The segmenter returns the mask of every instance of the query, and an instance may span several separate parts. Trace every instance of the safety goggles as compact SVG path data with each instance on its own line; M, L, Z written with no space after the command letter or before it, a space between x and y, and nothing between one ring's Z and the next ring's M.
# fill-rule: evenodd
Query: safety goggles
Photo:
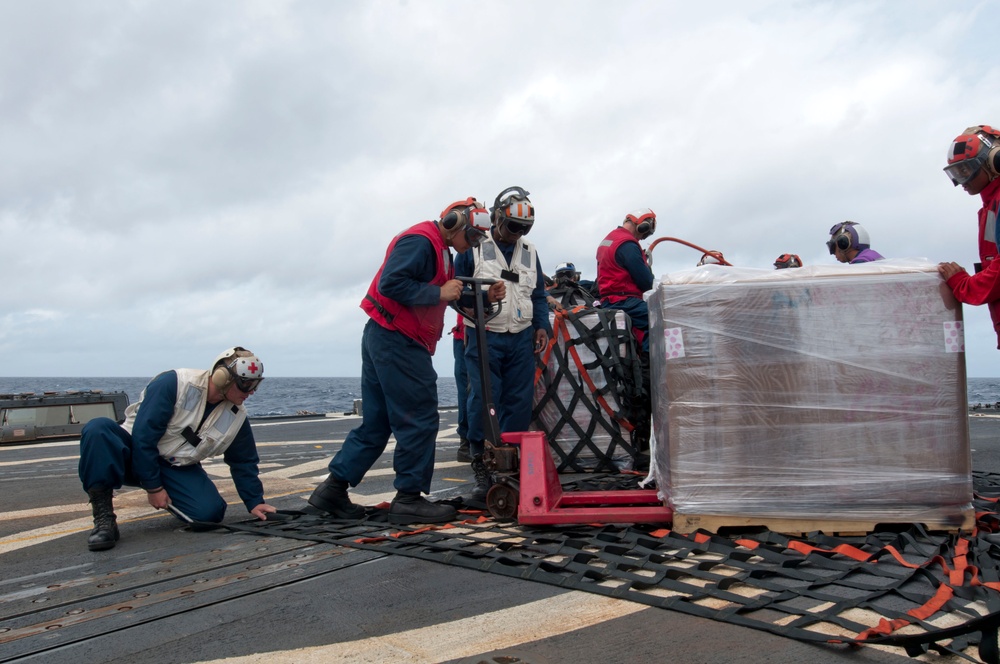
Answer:
M532 225L533 224L509 219L506 222L506 229L513 234L523 234L529 231Z
M231 370L230 373L234 380L236 387L243 393L249 394L257 390L260 384L263 380L263 378L255 379L248 379L235 375Z
M978 157L965 160L947 166L943 169L952 181L955 186L966 184L970 180L977 175L983 164L982 158Z

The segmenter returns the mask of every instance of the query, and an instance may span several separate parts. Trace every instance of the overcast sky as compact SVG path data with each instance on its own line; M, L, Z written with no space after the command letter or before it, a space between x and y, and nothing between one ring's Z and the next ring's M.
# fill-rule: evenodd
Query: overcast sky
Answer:
M862 223L885 256L954 260L969 268L976 259L976 215L981 200L953 187L942 171L948 145L967 125L1000 123L1000 61L990 49L1000 2L733 2L527 1L205 2L0 0L0 376L150 376L166 368L207 366L223 348L242 344L260 355L270 376L360 376L360 337L366 317L358 305L393 235L467 195L489 201L510 184L528 188L537 213L532 239L547 271L568 260L593 279L596 244L632 209L649 206L658 214L658 232L717 250L739 266L768 268L782 252L797 252L807 264L834 263L824 244L832 224L849 218ZM985 307L965 307L969 376L1000 376L1000 356ZM654 253L656 274L690 268L701 255L680 245L661 244ZM450 344L444 343L435 361L439 373L451 376Z

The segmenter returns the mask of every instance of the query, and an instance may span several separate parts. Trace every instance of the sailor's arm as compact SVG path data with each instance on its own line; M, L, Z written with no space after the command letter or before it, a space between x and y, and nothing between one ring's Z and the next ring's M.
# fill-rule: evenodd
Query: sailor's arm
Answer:
M248 511L259 519L265 519L264 514L276 511L273 506L267 505L264 501L263 488L259 475L259 459L249 420L245 420L233 442L226 450L223 457L225 462L229 467L231 476L238 492Z
M158 444L174 414L177 390L177 373L171 370L159 374L145 387L145 393L132 428L132 468L142 488L146 490L149 504L157 509L163 509L170 504L170 498L163 486L160 470L160 459Z

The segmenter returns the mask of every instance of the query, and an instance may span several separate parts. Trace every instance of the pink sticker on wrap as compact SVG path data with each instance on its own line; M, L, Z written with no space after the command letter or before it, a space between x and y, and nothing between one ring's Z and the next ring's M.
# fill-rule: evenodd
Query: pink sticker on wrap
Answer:
M960 321L943 322L944 330L945 353L965 352L964 337L964 324Z
M682 332L680 328L669 328L664 331L666 343L666 360L681 358L685 356Z

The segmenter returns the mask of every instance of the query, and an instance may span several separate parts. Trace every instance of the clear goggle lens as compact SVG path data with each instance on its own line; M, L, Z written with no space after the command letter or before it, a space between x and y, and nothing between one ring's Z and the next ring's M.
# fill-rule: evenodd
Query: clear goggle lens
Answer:
M979 159L970 159L947 166L943 169L956 186L964 184L973 178L978 172L982 165Z

